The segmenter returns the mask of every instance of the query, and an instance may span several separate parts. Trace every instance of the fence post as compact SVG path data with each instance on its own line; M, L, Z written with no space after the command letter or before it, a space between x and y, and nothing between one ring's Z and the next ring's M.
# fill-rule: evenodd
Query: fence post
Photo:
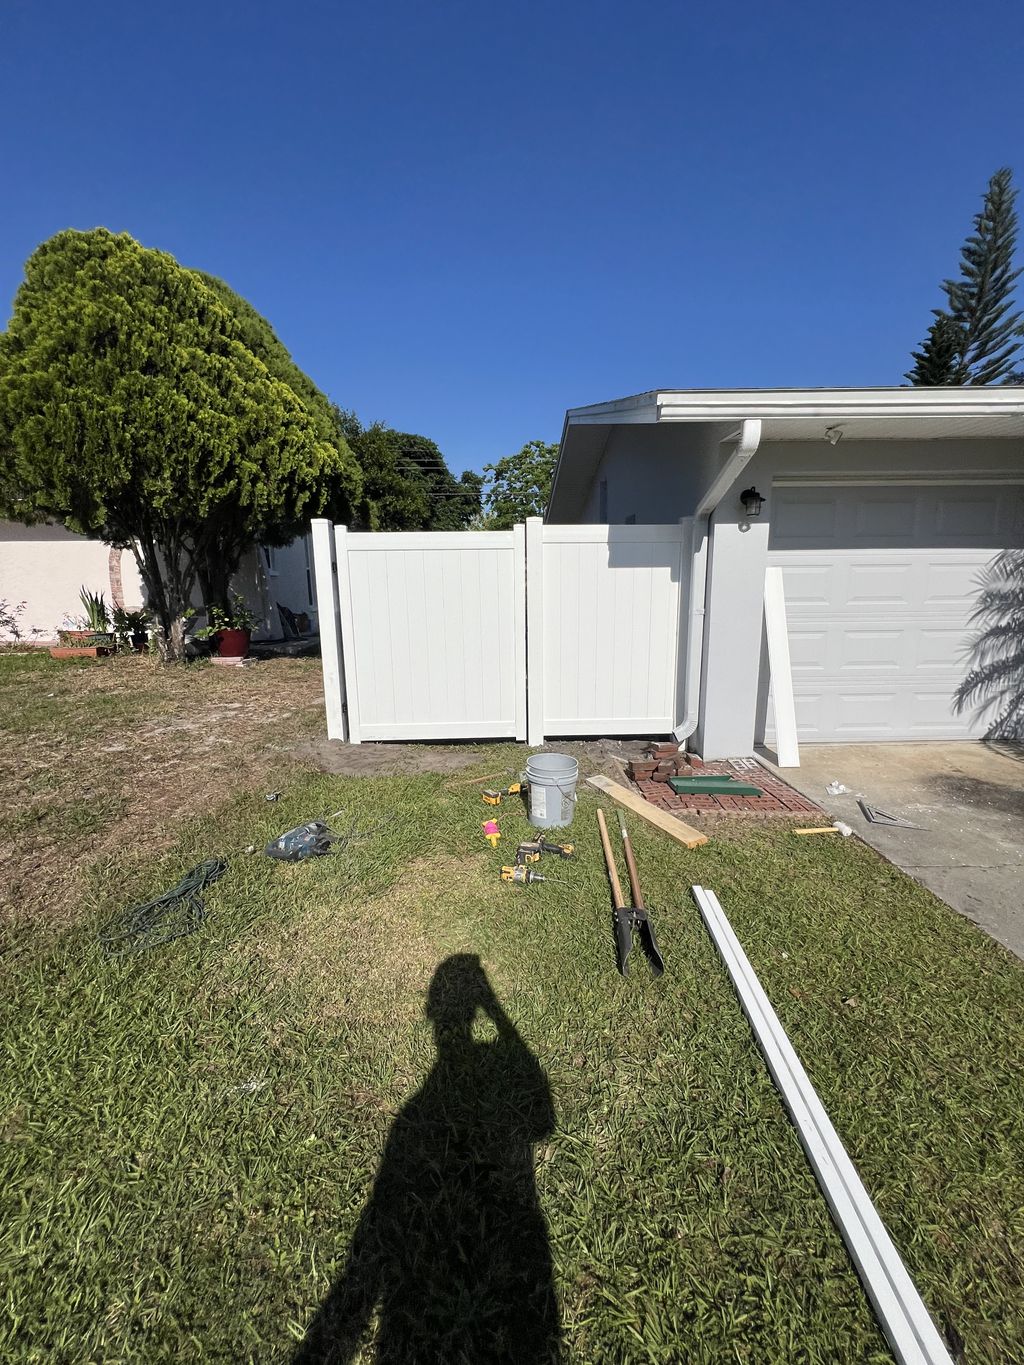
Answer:
M328 739L347 740L344 672L337 572L334 545L334 528L330 520L319 518L312 520L313 560L327 725Z
M526 579L526 528L522 522L512 527L513 543L514 603L513 618L515 695L515 739L524 743L527 738L527 675L526 634L527 630L526 611L527 592Z
M358 654L355 635L348 540L349 534L347 527L336 527L334 535L336 574L341 630L341 651L343 688L346 704L346 718L349 744L358 744L362 742L358 679Z
M544 744L544 587L543 520L538 517L530 517L525 522L526 574L526 662L527 684L527 742L531 747Z

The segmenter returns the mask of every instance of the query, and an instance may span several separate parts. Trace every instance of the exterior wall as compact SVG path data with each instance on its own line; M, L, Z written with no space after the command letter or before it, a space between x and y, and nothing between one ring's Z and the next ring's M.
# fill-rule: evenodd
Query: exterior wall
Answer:
M80 615L79 593L82 586L104 594L109 606L115 603L119 584L124 606L138 609L145 601L144 589L131 551L112 551L106 544L71 533L59 525L24 526L17 523L0 522L0 598L13 605L26 602L18 625L27 640L35 630L37 640L52 640L65 618ZM277 602L296 613L307 612L316 631L315 589L312 574L312 557L306 558L307 537L300 537L291 544L271 552L272 568L264 551L253 548L243 558L233 585L260 620L254 638L274 638L283 635ZM196 608L203 606L197 591L192 598Z
M695 502L714 477L721 460L720 442L730 429L722 425L667 423L660 425L624 425L613 428L591 484L579 521L590 524L623 524L632 519L638 524L664 524L691 515ZM602 515L600 483L607 484L607 516Z
M284 547L267 550L261 547L252 547L243 557L232 586L243 597L250 609L259 617L260 623L254 631L254 639L280 638L284 633L278 609L278 603L296 614L304 612L310 617L312 632L318 630L312 564L312 547L307 533Z
M702 671L702 711L693 746L706 758L739 757L752 751L759 714L763 726L764 690L762 678L763 587L772 510L772 484L778 480L863 480L870 483L940 478L951 481L1024 477L1024 450L1017 441L841 441L835 448L819 442L765 443L742 473L737 485L754 486L766 499L760 518L743 530L736 487L724 496L712 520Z
M119 574L124 606L130 609L142 606L144 592L131 551L113 551L101 542L73 534L60 525L24 526L18 523L0 522L0 597L12 605L27 604L18 625L27 640L35 630L37 640L53 640L64 619L82 614L79 595L82 586L104 594L109 606L114 602L117 576L116 567L119 556Z

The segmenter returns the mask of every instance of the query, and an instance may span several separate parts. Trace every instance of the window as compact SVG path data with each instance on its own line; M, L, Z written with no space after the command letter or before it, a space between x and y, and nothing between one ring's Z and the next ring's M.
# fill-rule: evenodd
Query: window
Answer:
M276 560L276 551L273 547L263 546L262 550L268 575L275 578L278 574Z

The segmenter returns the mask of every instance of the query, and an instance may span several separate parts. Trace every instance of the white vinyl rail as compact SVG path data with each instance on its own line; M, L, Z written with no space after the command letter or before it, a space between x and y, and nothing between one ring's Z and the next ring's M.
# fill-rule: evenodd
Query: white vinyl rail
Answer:
M810 1163L899 1365L954 1365L932 1319L735 934L715 893L695 885L691 890L705 924L722 957L775 1082L788 1109Z

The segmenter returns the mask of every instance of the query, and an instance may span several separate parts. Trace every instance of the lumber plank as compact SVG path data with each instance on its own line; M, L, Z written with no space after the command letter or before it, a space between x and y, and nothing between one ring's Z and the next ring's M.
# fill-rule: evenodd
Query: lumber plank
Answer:
M601 775L586 778L588 784L610 798L618 805L636 815L688 848L695 848L707 842L707 836L676 818L660 810L626 788Z

